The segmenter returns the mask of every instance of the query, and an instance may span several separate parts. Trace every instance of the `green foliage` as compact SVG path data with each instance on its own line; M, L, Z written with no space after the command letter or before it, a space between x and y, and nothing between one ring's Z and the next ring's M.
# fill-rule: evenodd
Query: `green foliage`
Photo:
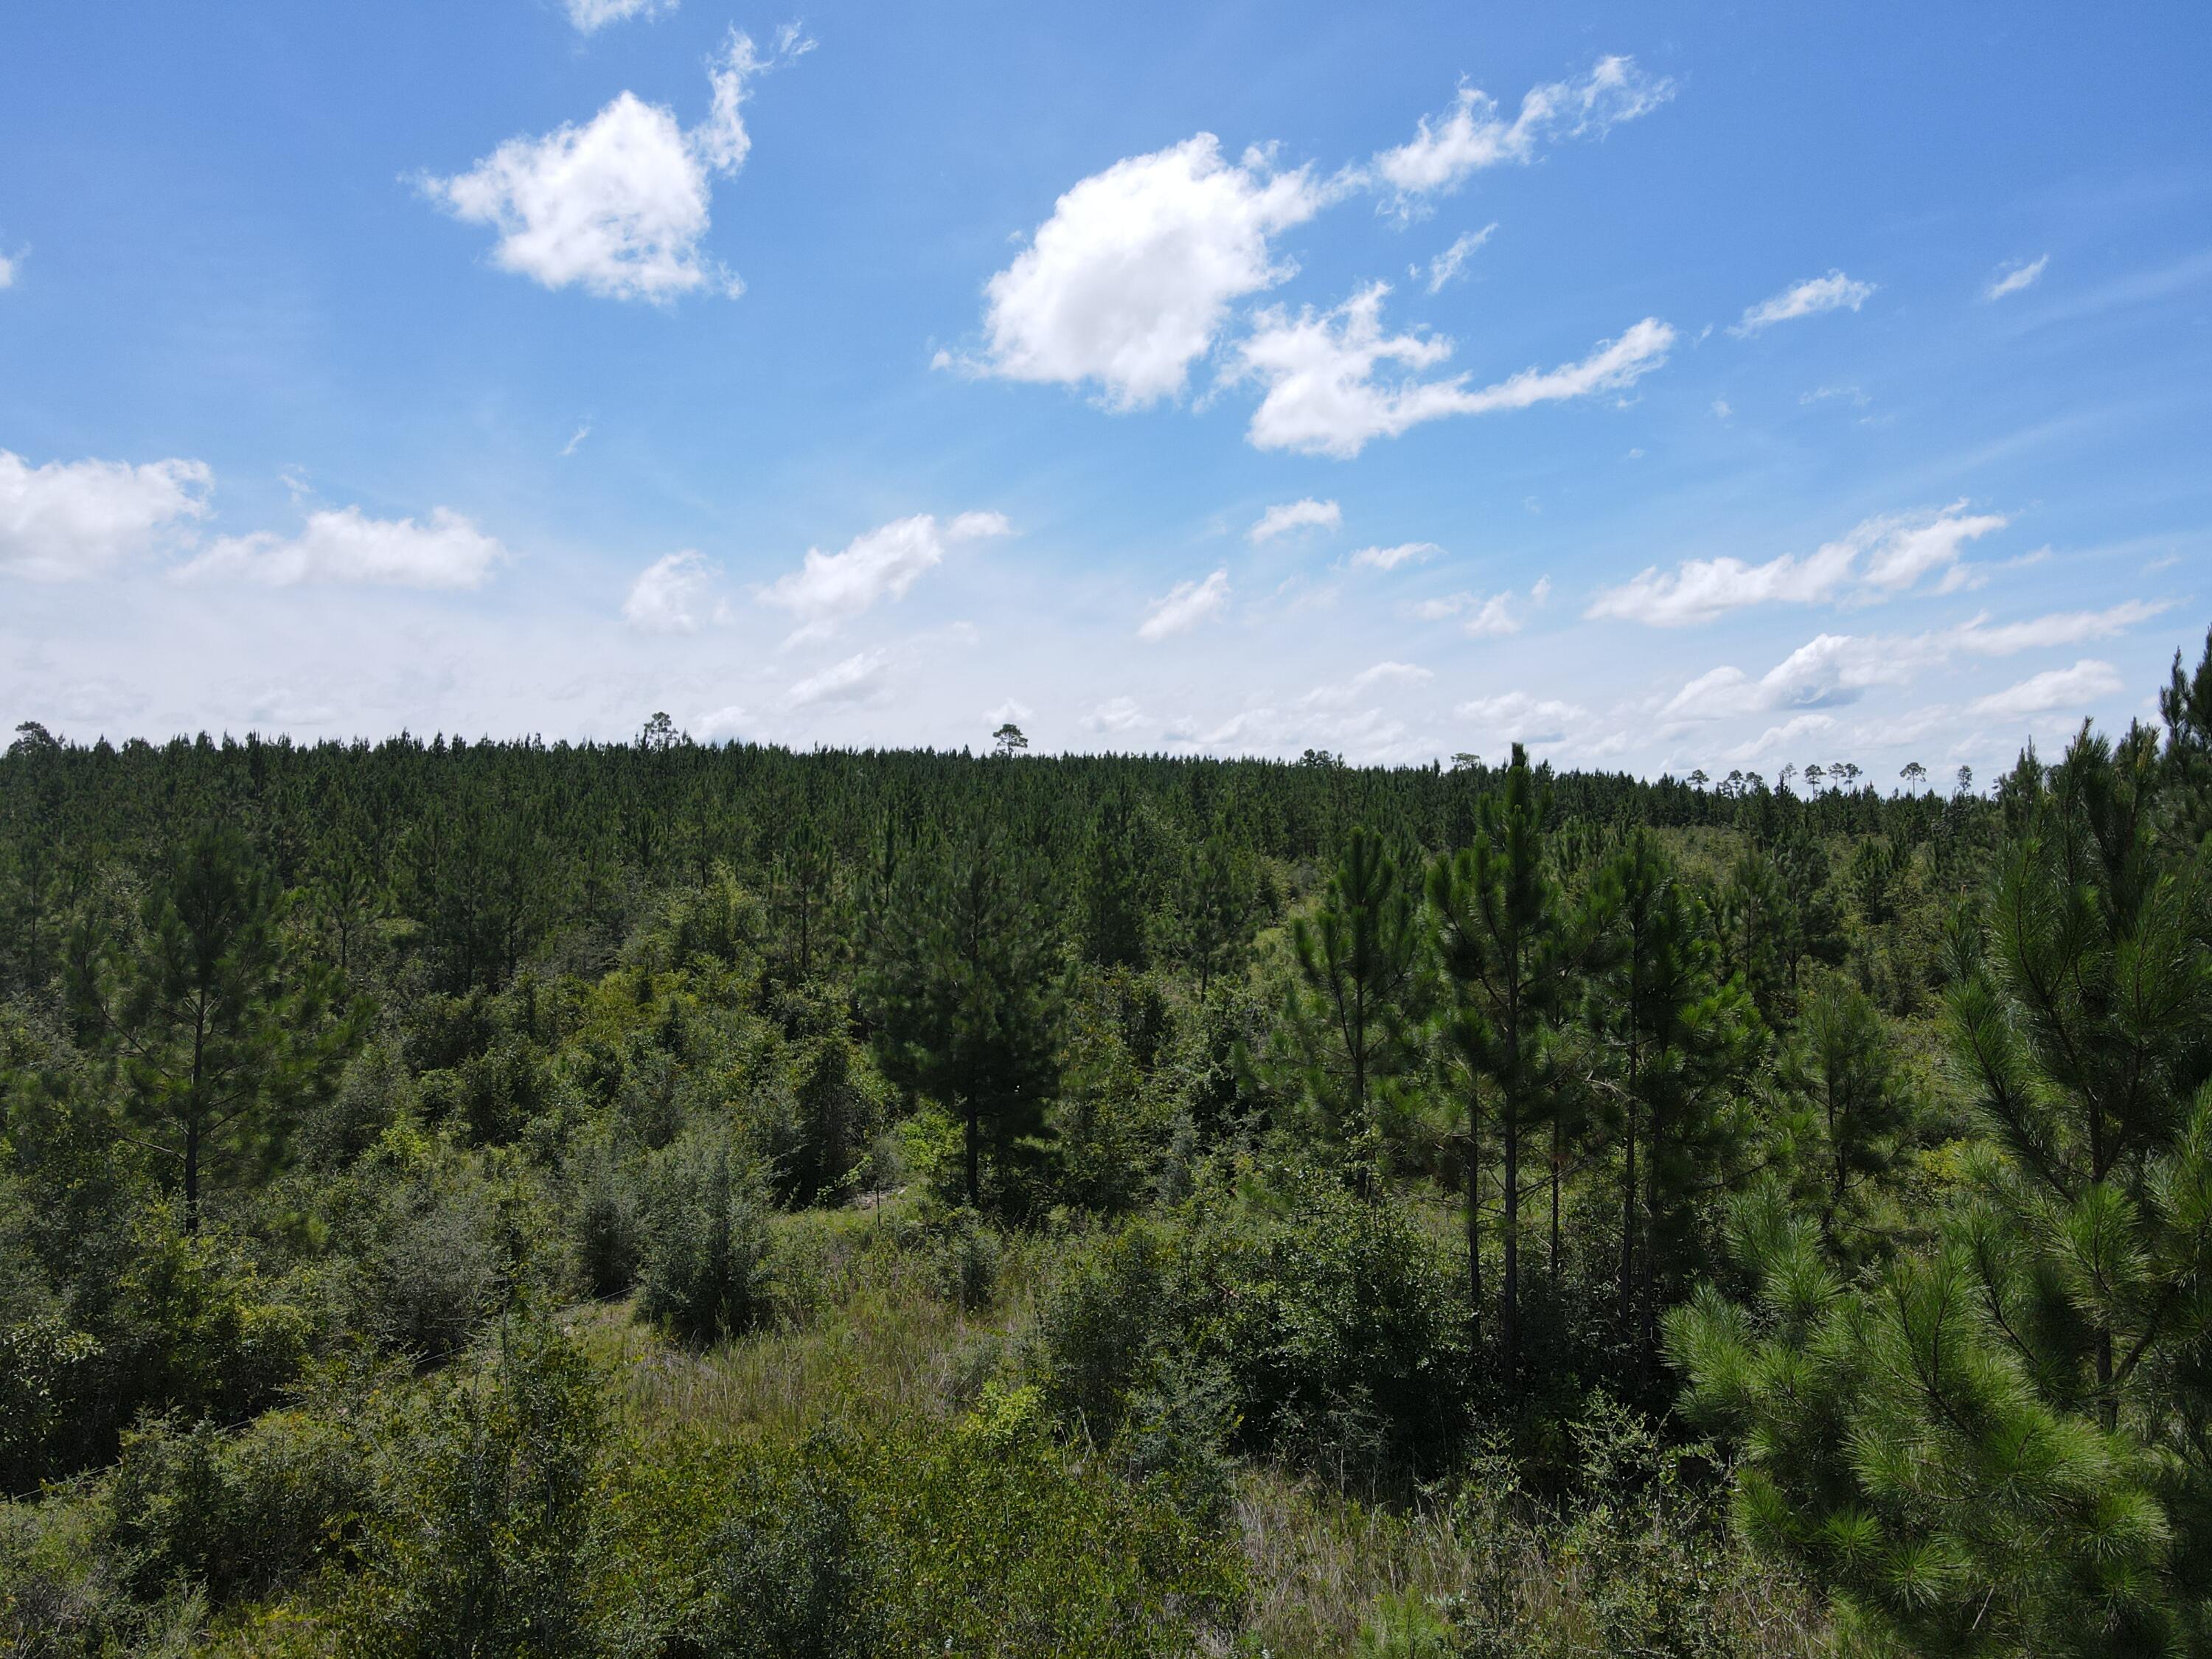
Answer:
M1380 1165L1389 1093L1414 1061L1413 1022L1419 1012L1422 939L1417 913L1418 886L1405 879L1379 837L1355 828L1312 915L1295 918L1291 936L1298 978L1285 1000L1278 1064L1297 1082L1318 1114L1322 1132L1342 1144L1353 1169L1372 1170Z
M339 1652L368 1656L528 1656L589 1651L592 1644L585 1581L592 1474L602 1430L602 1403L587 1361L572 1342L526 1320L508 1334L493 1375L482 1380L463 1377L447 1389L429 1419L384 1464L375 1510L362 1545L363 1575L348 1594L338 1623Z
M2212 1314L2197 1291L2212 1243L2212 914L2200 852L2162 848L2160 792L2173 776L2140 728L2116 748L2084 731L2056 769L2026 758L2002 790L2012 834L1995 887L1987 951L1964 951L1952 1001L1955 1045L1988 1135L1967 1160L1967 1185L1929 1251L1893 1261L1864 1286L1840 1282L1820 1257L1811 1226L1769 1194L1742 1216L1739 1252L1758 1276L1760 1302L1745 1310L1706 1289L1669 1330L1698 1409L1748 1438L1738 1511L1753 1539L1811 1564L1861 1624L1923 1651L2112 1654L2197 1650L2212 1619L2209 1380Z
M1056 945L1044 928L1030 876L1015 851L997 831L977 831L955 849L919 854L908 859L888 892L863 992L877 1030L879 1060L888 1078L937 1102L962 1124L964 1194L970 1208L984 1205L982 1159L988 1146L1002 1200L1017 1174L1014 1158L1022 1142L1040 1133L1055 1079Z
M766 1193L758 1172L744 1164L727 1134L702 1128L654 1157L648 1169L639 1311L687 1341L705 1346L743 1333L759 1322L766 1314Z

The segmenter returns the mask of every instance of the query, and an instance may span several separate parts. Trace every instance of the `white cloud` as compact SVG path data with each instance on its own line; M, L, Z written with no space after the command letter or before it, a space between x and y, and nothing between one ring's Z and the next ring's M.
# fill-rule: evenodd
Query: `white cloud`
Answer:
M1152 642L1188 630L1218 613L1225 605L1231 586L1225 569L1217 569L1202 580L1189 580L1176 585L1167 595L1154 602L1138 630L1139 636Z
M0 574L48 582L94 576L155 546L164 534L206 514L213 477L208 465L197 460L169 459L136 465L94 459L33 466L20 455L0 449Z
M579 32L588 35L610 24L637 17L648 18L677 9L678 0L565 0L565 9L571 22Z
M702 714L690 723L690 731L702 742L711 742L734 734L742 729L747 721L748 711L744 706L732 704Z
M1698 720L1790 708L1803 709L1837 706L1856 701L1869 687L1905 684L1917 672L1942 660L1948 650L1941 636L1858 636L1821 634L1755 681L1732 665L1719 666L1687 683L1661 710L1666 719Z
M1540 607L1547 604L1551 594L1553 585L1548 575L1540 577L1531 586L1530 597L1533 603Z
M1426 289L1431 295L1439 293L1443 288L1463 275L1468 258L1488 240L1498 228L1495 221L1478 231L1466 232L1428 263L1425 271ZM1420 266L1409 267L1409 275L1419 280L1424 274Z
M1030 706L1015 699L1009 698L994 708L983 713L982 719L994 727L1009 722L1017 723L1032 719L1034 712Z
M2009 520L2000 514L1967 514L1963 501L1938 511L1881 515L1863 520L1844 536L1802 556L1785 554L1756 566L1729 556L1687 561L1664 575L1653 565L1625 584L1599 592L1585 611L1586 617L1626 619L1662 628L1702 623L1737 609L1768 603L1814 604L1846 596L1869 599L1903 591L1938 568L1946 572L1943 592L1960 585L1965 570L1959 562L1965 544L2006 526Z
M1464 631L1472 637L1501 637L1518 632L1522 623L1509 610L1510 593L1501 592L1480 602L1463 626Z
M2068 669L2048 671L1972 702L1966 712L1973 718L2011 719L2059 709L2076 711L2093 700L2114 695L2124 690L2124 681L2110 663L2084 659Z
M15 277L16 262L21 256L10 257L0 254L0 290L3 290L12 286Z
M1518 115L1510 123L1502 118L1496 101L1478 89L1462 83L1453 107L1438 118L1421 118L1413 140L1374 156L1372 172L1395 192L1395 207L1401 215L1419 210L1425 198L1455 190L1477 171L1507 163L1528 163L1546 139L1601 135L1614 125L1647 113L1673 95L1673 82L1644 75L1629 58L1615 56L1601 59L1581 82L1539 84L1524 95Z
M560 451L561 457L566 458L573 455L590 433L591 428L588 423L581 423Z
M2103 611L2057 613L2023 622L1991 627L1981 617L1954 632L1951 637L1960 648L1981 655L2008 655L2020 651L2110 638L2172 608L2173 601L2127 601Z
M1728 751L1724 757L1731 763L1749 763L1784 749L1806 738L1830 730L1837 724L1832 717L1818 712L1798 715L1780 725L1769 727L1758 737Z
M2023 290L2038 281L2048 264L2049 257L2046 253L2031 261L2016 262L2002 269L1986 286L1984 295L1984 301L1994 301Z
M1729 419L1734 412L1731 405L1723 398L1716 398L1711 405L1711 411L1716 417L1724 421Z
M1490 737L1526 743L1556 743L1565 740L1572 729L1588 718L1585 709L1562 700L1537 698L1524 691L1516 691L1460 703L1452 710L1455 718Z
M1419 684L1433 678L1431 672L1418 665L1387 660L1376 664L1343 682L1316 687L1298 700L1301 707L1343 707L1381 686Z
M1294 530L1310 527L1334 530L1341 527L1342 514L1337 501L1319 501L1308 497L1296 501L1269 506L1248 531L1247 538L1255 546Z
M1089 729L1097 732L1126 733L1152 724L1133 698L1124 696L1115 697L1101 703L1085 717L1084 723Z
M816 707L853 705L870 701L884 690L887 678L888 657L884 653L862 651L793 684L781 700L786 709L796 710Z
M426 525L410 518L378 520L351 507L314 512L298 535L289 538L268 532L220 539L179 572L188 578L236 578L279 586L309 583L370 584L432 589L463 589L480 586L510 554L496 539L481 532L468 518L444 507L434 507Z
M1582 361L1546 371L1527 369L1489 387L1470 390L1465 374L1426 381L1417 376L1449 356L1453 343L1442 337L1411 333L1385 337L1379 313L1389 285L1376 282L1329 313L1304 308L1295 319L1277 307L1259 313L1251 335L1239 343L1232 380L1257 380L1267 387L1247 433L1254 447L1350 458L1373 438L1396 435L1419 423L1440 417L1522 408L1626 386L1664 362L1675 332L1656 319L1645 319ZM1382 363L1396 363L1410 373L1401 379L1378 383L1374 372Z
M963 513L941 526L933 514L919 514L889 523L856 537L841 553L830 554L810 548L800 569L785 575L761 592L762 600L794 611L805 623L794 638L830 631L841 621L864 611L884 597L901 599L920 577L942 562L949 547L967 540L1011 534L1012 526L1001 514L985 512Z
M1388 546L1371 546L1357 550L1350 556L1352 565L1389 571L1406 564L1425 562L1444 551L1438 544L1428 542L1413 542Z
M1747 337L1776 324L1838 309L1848 309L1855 313L1876 290L1875 285L1850 279L1839 270L1832 270L1825 276L1805 280L1747 309L1741 321L1729 331L1737 337Z
M422 181L426 195L464 222L493 226L501 234L494 256L496 264L554 289L575 284L602 297L660 301L707 287L734 294L739 286L700 249L708 228L713 176L735 173L750 151L741 110L750 77L803 52L811 44L787 33L775 55L763 59L748 36L732 30L711 77L713 97L708 118L686 132L671 111L623 91L583 127L568 124L544 137L511 138L466 173Z
M665 556L638 574L621 609L623 618L634 627L650 632L687 633L696 631L700 623L699 611L708 596L714 573L707 561L697 552L687 550Z
M1071 187L1014 262L986 284L988 348L981 371L1024 381L1098 384L1109 407L1127 410L1182 392L1190 364L1211 349L1234 301L1284 281L1294 267L1274 258L1268 239L1311 217L1331 197L1306 168L1277 173L1256 150L1233 165L1222 159L1217 137L1202 133L1170 149L1124 160Z

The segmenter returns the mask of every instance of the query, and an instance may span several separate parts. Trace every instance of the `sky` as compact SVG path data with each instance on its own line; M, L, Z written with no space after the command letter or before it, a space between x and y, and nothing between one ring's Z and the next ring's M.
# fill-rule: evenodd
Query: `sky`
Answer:
M308 8L16 6L0 24L0 715L84 741L198 732L624 738L659 709L700 740L981 749L1011 719L1037 749L1295 757L1310 746L1390 765L1529 747L1559 766L1681 775L1851 763L1887 786L1907 763L1991 778L2028 742L2148 717L2175 650L2196 660L2212 603L2212 15L2186 4L1726 5L818 5L796 15L695 0L510 0Z

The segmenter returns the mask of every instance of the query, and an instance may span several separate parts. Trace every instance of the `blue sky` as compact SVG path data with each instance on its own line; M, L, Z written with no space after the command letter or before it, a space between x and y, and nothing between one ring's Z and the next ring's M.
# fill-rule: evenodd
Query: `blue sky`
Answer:
M0 29L0 708L82 738L195 731L623 736L661 708L696 735L793 743L977 745L1010 716L1042 748L1293 754L1311 744L1388 763L1531 745L1560 763L1637 769L2002 766L2024 739L2131 718L2212 613L2212 23L2195 7L1577 8L828 7L792 17L687 0L490 0L476 5L19 7Z

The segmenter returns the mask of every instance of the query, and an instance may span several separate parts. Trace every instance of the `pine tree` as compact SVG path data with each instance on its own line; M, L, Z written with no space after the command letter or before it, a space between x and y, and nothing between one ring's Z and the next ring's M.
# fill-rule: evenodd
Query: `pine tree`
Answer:
M1506 771L1504 790L1482 799L1477 836L1470 847L1431 867L1427 890L1439 924L1442 965L1455 995L1443 1026L1447 1042L1473 1079L1487 1079L1496 1093L1503 1216L1498 1323L1506 1376L1518 1378L1522 1337L1520 1249L1522 1139L1555 1105L1551 1060L1555 1024L1565 996L1569 963L1557 890L1545 866L1543 823L1549 799L1517 743ZM1469 1146L1467 1231L1471 1291L1480 1297L1477 1200L1481 1121L1478 1092L1470 1088L1466 1120Z
M2212 1310L2203 1289L2212 1254L2212 906L2202 850L2162 850L2158 828L2177 805L2157 798L2172 775L2141 728L2115 747L2085 732L2053 773L2027 757L2001 792L2012 829L1992 897L1985 950L1964 951L1950 1004L1955 1048L1985 1133L1966 1166L1967 1185L1929 1249L1893 1261L1868 1285L1844 1285L1824 1262L1817 1226L1767 1194L1742 1218L1739 1249L1762 1285L1756 1309L1735 1309L1709 1289L1669 1327L1670 1350L1691 1378L1693 1407L1747 1437L1738 1511L1754 1541L1808 1563L1832 1585L1847 1615L1916 1652L2114 1655L2204 1650L2212 1611Z
M1319 1109L1325 1129L1346 1147L1358 1180L1369 1182L1382 1157L1382 1098L1413 1066L1417 1052L1412 1029L1421 992L1422 945L1415 891L1376 835L1355 826L1316 911L1293 922L1292 942L1298 975L1286 999L1278 1060Z
M1622 1218L1616 1297L1624 1328L1632 1329L1642 1373L1648 1381L1656 1359L1660 1306L1686 1273L1696 1200L1720 1190L1730 1177L1730 1157L1743 1132L1735 1094L1763 1045L1764 1030L1741 980L1719 978L1719 951L1705 914L1648 834L1640 831L1603 872L1593 891L1592 909L1601 921L1601 969L1594 999L1595 1022L1619 1056L1616 1124L1623 1151Z
M133 1115L178 1171L187 1231L199 1228L204 1180L216 1159L281 1139L283 1113L313 1088L327 1084L356 1035L354 1024L330 1020L322 976L285 962L276 931L283 907L267 872L253 864L235 833L212 829L196 835L154 874L140 908L137 934L85 935L73 952L70 994L80 1021L118 1072Z
M876 1031L878 1054L885 1076L936 1101L957 1116L962 1124L965 1192L971 1207L983 1205L981 1161L987 1144L1002 1177L1019 1141L1041 1134L1056 1079L1055 1034L1061 966L1056 941L1046 931L1028 872L1008 842L993 829L972 830L957 848L910 854L901 860L878 915L873 953L860 990Z
M1809 999L1795 1039L1784 1060L1784 1079L1814 1114L1821 1235L1833 1251L1855 1197L1865 1182L1879 1178L1895 1164L1911 1117L1911 1103L1899 1080L1892 1045L1879 1012L1862 992L1832 981Z

